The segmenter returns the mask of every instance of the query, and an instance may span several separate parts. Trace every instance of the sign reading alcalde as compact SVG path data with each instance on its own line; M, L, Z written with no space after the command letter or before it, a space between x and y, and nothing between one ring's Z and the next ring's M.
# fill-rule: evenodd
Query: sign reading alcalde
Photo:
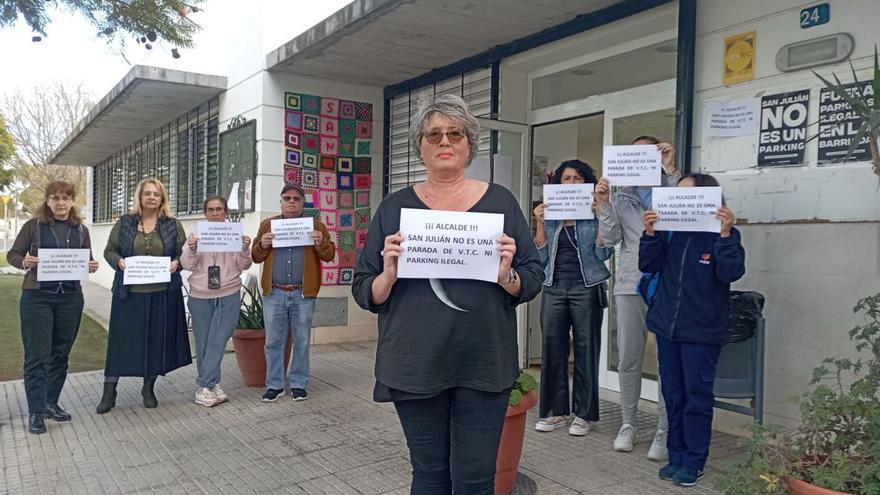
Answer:
M756 99L750 98L730 101L712 101L707 104L704 114L704 121L703 132L706 137L732 137L748 135L753 135L757 131L758 111L758 103Z
M548 220L563 220L594 219L592 208L594 184L548 184L543 186L544 218Z
M123 281L123 285L138 285L160 283L166 283L170 281L170 271L171 257L145 256L132 256L125 259L125 267Z
M87 279L89 272L88 266L91 256L90 249L54 249L40 248L38 251L37 282L50 281L73 281Z
M659 187L652 189L652 209L657 212L658 218L654 225L655 229L659 231L720 232L721 222L715 216L721 204L722 192L722 187Z
M243 250L242 239L243 225L238 222L222 222L200 221L197 224L197 234L199 239L198 246L198 250L202 252L239 252Z
M807 124L810 90L804 90L764 96L761 101L761 117L757 166L765 166L800 164L804 162L804 152L806 145Z
M612 186L661 186L661 170L662 164L661 153L655 145L622 145L620 146L604 146L603 151L603 165L602 172Z
M869 136L864 138L851 155L847 157L847 152L863 121L859 116L854 113L848 103L828 88L822 88L820 93L818 152L817 163L822 164L847 161L866 161L871 159L869 147ZM873 96L873 80L844 85L845 90L853 97L862 98Z
M278 219L271 220L271 231L275 236L272 242L273 248L314 245L314 240L308 235L315 230L313 217L298 217L300 218Z

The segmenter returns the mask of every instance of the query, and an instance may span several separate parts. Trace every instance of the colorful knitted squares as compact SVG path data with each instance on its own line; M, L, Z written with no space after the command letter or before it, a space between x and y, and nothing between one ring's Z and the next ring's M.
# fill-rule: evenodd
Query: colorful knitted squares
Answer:
M338 148L339 138L335 137L321 136L320 141L320 154L324 155L335 156L338 154Z
M337 219L337 213L335 210L331 210L321 209L320 214L320 219L323 224L330 230L334 230L338 228Z
M339 271L338 267L334 267L324 266L321 272L321 285L339 285Z
M349 210L348 211L344 210L340 210L339 215L339 224L341 228L353 228L354 224L353 217L353 212ZM344 208L341 205L340 203L340 208Z
M355 210L355 228L359 230L362 229L366 229L369 227L370 219L370 208L359 208Z
M356 263L356 250L345 251L341 250L338 253L339 259L339 263L340 267L353 268ZM352 242L354 242L355 231L340 231L340 238L344 237L343 234L351 234Z
M339 241L338 240L337 248L339 252L354 252L356 248L356 234L354 230L343 230L337 232Z
M340 138L339 151L339 156L355 157L355 139L351 138Z
M320 141L319 136L314 134L304 133L302 139L302 150L307 153L318 154L320 150Z
M301 95L301 108L303 113L306 113L316 115L320 114L320 98L316 96L308 95Z
M369 190L371 186L371 174L354 174L354 185L355 189L362 190Z
M304 208L318 208L319 204L317 200L318 198L318 194L316 189L304 186ZM302 170L304 175L310 171L306 170Z
M285 163L292 165L297 165L297 166L301 165L301 153L298 149L285 148Z
M340 119L339 122L339 137L344 138L352 139L356 138L356 121L349 119Z
M303 209L303 217L319 218L320 216L320 211L316 208L311 208L307 207Z
M353 172L353 159L350 157L337 157L337 165L336 170L339 172L346 172L350 173Z
M301 112L290 110L285 110L285 128L296 131L301 131L303 122L303 116Z
M287 147L301 149L301 144L302 136L299 132L289 129L285 129L285 144Z
M362 121L358 121L356 125L356 137L359 139L368 139L372 138L372 122Z
M328 170L335 171L336 165L336 159L333 157L320 156L320 169L324 170Z
M337 192L337 204L340 209L349 209L349 210L354 208L354 191L346 191L342 190Z
M313 133L317 134L320 130L320 120L318 116L314 115L305 114L303 117L303 132Z
M371 155L371 140L362 140L358 139L356 142L356 156L360 157L367 156Z
M302 178L301 185L305 188L318 188L318 175L316 170L308 169L304 168L302 172Z
M354 188L354 179L353 174L341 172L337 174L337 188L340 190L350 190Z
M334 118L326 117L322 116L320 119L320 130L319 134L323 136L331 136L335 137L338 136L338 125L339 121Z
M338 284L343 285L351 285L353 282L354 268L339 268Z
M338 207L338 202L337 191L333 190L328 190L320 189L318 190L320 207L323 211L335 211Z
M355 192L355 208L364 208L370 206L370 192L367 190L359 190Z
M303 153L302 158L302 164L304 168L309 169L318 169L319 155L314 154L310 153Z
M354 119L356 114L355 111L355 102L342 100L339 105L340 105L340 109L339 116L340 119Z
M284 166L284 181L286 184L291 183L300 184L302 180L302 169L298 167L290 166Z
M285 104L285 108L293 110L301 110L301 97L298 93L284 92Z
M368 230L364 229L360 229L356 231L356 245L357 249L362 249L365 244L367 236Z
M335 171L322 170L319 171L319 188L323 190L333 191L335 192L337 188L336 186L337 180Z
M363 121L372 121L372 104L360 102L356 102L356 119Z
M355 166L354 173L371 173L371 157L358 157L355 161Z
M338 118L339 114L339 100L332 98L321 98L321 107L320 114L327 117Z

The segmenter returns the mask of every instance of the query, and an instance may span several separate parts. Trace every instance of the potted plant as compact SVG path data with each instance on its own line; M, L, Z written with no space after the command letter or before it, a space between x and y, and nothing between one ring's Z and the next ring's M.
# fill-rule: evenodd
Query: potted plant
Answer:
M718 487L726 493L734 495L759 494L773 495L787 493L798 495L818 494L822 495L843 494L859 495L880 494L880 294L859 300L853 312L865 312L866 321L848 333L860 358L826 358L813 371L810 390L797 399L802 417L802 424L786 431L774 426L767 427L756 425L747 441L748 448L745 457L726 469Z
M527 413L537 403L536 380L523 369L517 378L511 391L496 461L495 495L506 495L514 489L523 445Z
M265 387L266 365L264 350L265 338L265 329L262 300L258 291L244 287L245 295L242 299L238 325L233 334L233 345L237 362L244 382L247 386L256 387ZM289 334L285 352L285 371L289 361L291 350L291 340Z

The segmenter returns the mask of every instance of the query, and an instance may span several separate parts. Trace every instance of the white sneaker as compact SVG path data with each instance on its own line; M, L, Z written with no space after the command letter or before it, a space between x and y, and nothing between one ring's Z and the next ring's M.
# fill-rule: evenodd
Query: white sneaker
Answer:
M618 434L613 443L613 447L615 451L624 452L631 452L637 442L637 428L629 424L625 423L621 427Z
M577 436L584 436L590 431L591 427L591 423L578 417L575 417L570 426L568 431L570 435Z
M536 431L549 432L564 426L567 422L567 417L563 416L555 416L541 419L536 423L535 427Z
M667 440L667 430L659 430L658 428L651 446L647 454L648 459L656 461L665 461L668 459Z
M195 398L195 403L208 407L212 407L219 403L217 398L215 394L211 390L206 388L200 387L196 393Z
M214 394L218 401L218 403L222 403L228 401L228 397L226 393L220 388L219 384L216 384L211 390Z

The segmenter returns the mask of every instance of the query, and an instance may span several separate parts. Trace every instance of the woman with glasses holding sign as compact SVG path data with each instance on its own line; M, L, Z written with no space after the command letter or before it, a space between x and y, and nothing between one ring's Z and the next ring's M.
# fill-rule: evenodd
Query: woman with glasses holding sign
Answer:
M154 392L156 377L192 363L185 318L179 260L186 238L183 228L178 220L172 217L165 186L158 179L148 178L139 182L135 190L132 211L119 219L111 231L104 253L105 260L116 269L113 285L103 395L97 407L97 414L107 413L115 406L119 376L143 377L142 395L144 408L155 408L159 404ZM161 274L151 273L153 279L167 279L168 282L139 283L124 275L127 268L142 271L144 258L157 257L168 262L168 273L164 273L164 265L160 267ZM134 265L127 267L128 261Z
M78 333L84 304L80 280L85 273L76 274L70 265L66 267L54 266L55 276L46 276L40 264L40 257L48 250L70 250L71 259L75 250L85 250L76 257L86 260L86 266L79 266L80 272L93 273L98 269L98 262L91 259L89 230L84 226L74 205L76 194L73 184L56 180L47 186L44 201L37 211L35 217L25 222L6 258L11 265L27 271L23 280L20 304L21 332L24 351L24 382L29 412L28 432L36 434L46 433L45 419L70 422L72 416L59 405L59 398L66 379L69 355ZM78 260L72 264L81 265ZM47 258L44 265L50 262Z
M221 364L227 343L234 331L238 322L241 303L241 273L251 266L250 237L241 235L237 251L232 251L215 239L212 246L199 245L200 239L195 233L191 233L184 248L180 261L183 269L190 271L188 304L192 320L193 333L196 347L197 379L198 390L195 395L195 403L209 407L227 401L228 397L220 387ZM227 200L221 196L211 196L202 205L207 222L225 223L228 208Z
M408 444L413 470L411 493L493 494L497 451L511 389L519 373L515 307L536 297L543 279L540 263L527 223L514 196L502 186L468 178L464 174L478 150L479 124L461 97L445 94L421 101L413 117L409 139L425 167L426 181L390 194L380 204L373 219L355 273L352 290L358 305L379 315L379 338L376 358L374 400L394 403ZM400 225L401 209L503 214L503 234L494 241L500 259L496 279L491 282L470 279L398 278L398 263L407 245Z
M565 426L572 411L574 415L568 430L569 435L584 436L591 430L591 423L599 421L598 369L601 346L601 328L607 297L605 282L611 275L603 262L610 257L613 251L602 244L596 219L545 220L546 203L542 203L535 208L536 231L534 240L544 266L544 283L541 307L541 325L543 334L539 418L535 430L546 432ZM595 184L597 180L594 172L588 164L576 159L563 162L556 170L551 180L551 184ZM572 336L574 352L574 375L570 400L568 374L570 330Z

